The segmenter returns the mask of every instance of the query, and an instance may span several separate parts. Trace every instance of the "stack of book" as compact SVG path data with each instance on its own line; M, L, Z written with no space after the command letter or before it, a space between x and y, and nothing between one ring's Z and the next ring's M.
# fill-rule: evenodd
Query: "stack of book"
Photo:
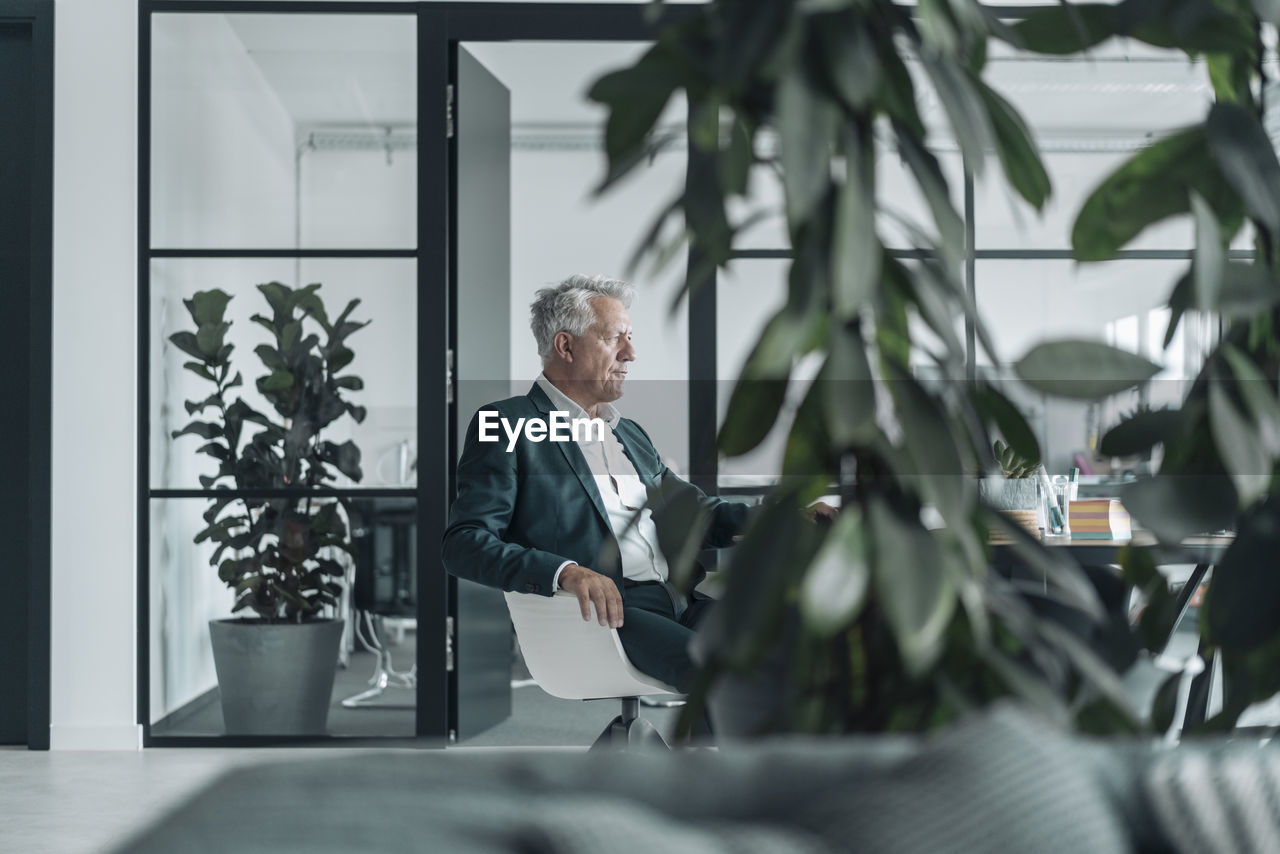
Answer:
M1129 514L1117 499L1109 498L1073 500L1069 504L1069 526L1072 539L1123 540L1129 540L1132 536L1132 526Z

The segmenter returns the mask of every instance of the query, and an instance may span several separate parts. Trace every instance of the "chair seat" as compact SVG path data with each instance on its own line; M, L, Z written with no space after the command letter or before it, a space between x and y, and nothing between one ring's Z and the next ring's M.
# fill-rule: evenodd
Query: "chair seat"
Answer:
M602 699L680 693L676 689L638 671L627 658L616 629L601 627L596 620L583 621L576 596L565 591L558 591L554 596L508 592L504 594L514 627L530 674L547 693L563 699Z

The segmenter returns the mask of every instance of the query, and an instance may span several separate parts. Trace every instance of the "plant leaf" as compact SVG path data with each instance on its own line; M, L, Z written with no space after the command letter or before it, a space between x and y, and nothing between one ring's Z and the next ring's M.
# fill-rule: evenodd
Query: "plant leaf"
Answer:
M987 110L982 98L970 79L967 71L948 58L921 54L921 63L937 92L955 137L960 146L966 168L976 176L982 176L986 150L993 147L993 132Z
M189 415L193 415L203 412L206 408L219 405L222 396L215 392L204 399L200 401L184 401L184 407Z
M741 541L732 551L728 573L734 581L726 587L718 604L699 628L699 639L716 657L732 665L743 666L773 648L773 641L780 630L788 598L787 591L810 563L818 544L816 527L804 519L796 502L793 486L774 494L753 518Z
M1172 342L1183 316L1191 307L1193 287L1192 274L1189 270L1179 278L1171 292L1168 303L1170 310L1170 316L1162 345L1162 349L1167 349ZM1224 280L1227 273L1224 269Z
M995 136L996 150L1009 183L1017 190L1022 197L1038 211L1042 209L1051 192L1051 184L1030 131L1021 117L1011 104L976 77L973 82L987 110Z
M1115 35L1117 27L1113 5L1092 3L1063 4L1036 10L1012 26L1014 46L1033 52L1057 55L1080 53Z
M946 628L955 609L957 598L953 580L944 567L940 547L932 534L919 525L902 519L882 500L873 497L868 503L868 533L872 539L872 569L878 598L892 630L907 673L917 676L928 670L941 654Z
M1141 453L1167 441L1182 428L1182 411L1170 409L1140 411L1123 420L1102 437L1098 451L1105 456L1123 457Z
M220 324L208 324L200 326L196 334L197 345L203 359L207 362L212 362L216 360L224 345L224 335L231 325L228 321Z
M936 506L940 514L950 523L968 515L972 505L972 493L966 490L965 466L961 449L951 428L945 407L926 390L910 373L896 365L889 365L890 390L904 434L902 446L911 462L911 472L917 479L915 489L919 495Z
M1197 192L1190 193L1192 211L1196 229L1195 252L1192 268L1196 308L1201 311L1212 311L1217 306L1222 286L1225 256L1221 231L1215 213Z
M184 368L211 382L217 382L216 377L203 362L193 361L188 361L183 364Z
M856 326L851 324L839 327L831 333L827 359L816 381L822 384L826 429L833 442L840 447L869 442L875 435L878 429L875 422L876 402L874 383L864 344Z
M208 357L201 348L196 334L189 331L180 331L169 336L169 341L187 354L197 359L202 364L208 361Z
M1223 267L1221 287L1214 308L1221 316L1237 319L1246 319L1270 310L1280 303L1280 285L1261 263L1228 262Z
M861 111L868 105L881 85L882 71L871 36L858 17L840 14L816 30L816 40L836 94L850 110Z
M1230 474L1241 503L1247 506L1251 504L1266 491L1271 476L1271 458L1254 428L1247 418L1238 410L1216 375L1208 382L1209 419L1214 440L1219 456Z
M1221 530L1231 526L1235 518L1238 501L1232 482L1226 475L1166 475L1162 474L1123 485L1120 489L1122 505L1163 543L1178 543L1190 536Z
M748 359L731 395L728 410L717 441L719 447L726 455L733 456L745 453L758 445L772 429L785 397L793 360L813 349L814 328L819 328L824 318L814 310L801 314L787 305L770 320Z
M914 84L910 73L890 38L883 38L878 52L884 71L883 82L877 94L877 101L880 107L894 122L904 125L915 138L923 139L927 133L917 108Z
M821 636L829 636L846 627L856 617L864 602L869 576L865 552L865 542L860 514L853 508L840 514L806 574L801 587L800 610L807 626Z
M1243 200L1248 211L1273 235L1280 234L1280 166L1273 147L1259 121L1241 105L1219 102L1213 105L1205 125L1209 149L1222 174Z
M215 325L222 324L225 314L225 310L231 298L229 294L219 289L214 289L207 291L198 291L189 299L184 302L196 326Z
M609 73L598 79L588 91L587 98L607 106L609 113L605 130L605 146L608 159L608 174L605 187L643 160L636 155L642 152L644 140L652 130L678 86L683 82L681 61L666 42L658 41L633 66Z
M1041 460L1041 450L1034 432L1016 406L1003 394L991 385L983 383L970 387L970 397L976 409L986 420L995 424L1014 454L1029 463L1036 464Z
M364 388L364 382L360 377L353 375L339 377L334 380L337 387L354 391L360 390Z
M1220 350L1236 380L1236 385L1253 419L1253 424L1265 450L1272 459L1280 458L1280 404L1273 385L1253 362L1242 352L1230 343L1224 343Z
M788 219L793 234L808 220L831 182L830 171L831 148L836 126L836 116L831 104L811 87L800 64L791 67L778 84L775 96L777 105L777 128Z
M1218 169L1210 153L1204 126L1196 126L1158 141L1137 154L1105 179L1083 205L1073 227L1072 244L1077 260L1096 261L1111 259L1119 249L1149 225L1173 215L1188 212L1190 205L1188 189L1196 189L1217 214L1220 222L1234 223L1239 215L1239 200Z
M1214 568L1213 577L1204 606L1203 623L1207 641L1236 649L1252 649L1275 637L1280 627L1275 617L1280 611L1280 573L1275 571L1276 555L1280 554L1280 523L1273 499L1242 518L1234 541Z
M1010 550L1033 572L1038 572L1046 585L1051 585L1049 592L1069 605L1096 620L1103 619L1104 613L1096 590L1084 574L1079 564L1060 549L1047 550L1038 537L1004 514L994 510L988 510L983 515L989 531L997 532L1010 541Z
M266 344L256 346L254 351L265 366L273 371L280 371L287 370L288 364L280 352L270 345Z
M358 482L362 479L362 471L360 466L361 456L360 450L353 441L349 440L337 445L327 442L322 444L322 458L333 465L343 474L352 480Z
M843 319L851 318L864 306L872 301L880 276L883 251L876 232L874 170L873 153L862 144L855 129L847 129L841 134L842 148L846 164L845 180L838 190L835 215L832 254L832 300L837 316Z
M953 205L945 176L940 167L937 158L922 145L919 138L913 134L903 125L895 123L894 127L899 153L913 175L929 207L940 238L944 256L953 264L958 264L963 255L964 241L964 226L963 221Z
M729 132L728 145L719 151L717 158L717 173L723 194L746 195L751 168L754 164L753 140L755 131L744 119L735 115L728 128Z
M1124 546L1118 557L1121 565L1123 581L1140 591L1146 597L1146 605L1137 624L1145 648L1158 654L1168 645L1171 634L1180 615L1176 597L1170 592L1169 583L1159 571L1150 549Z
M724 421L717 440L718 448L728 456L738 456L746 453L760 444L773 428L786 396L788 383L787 379L752 380L741 376L734 386Z
M294 375L288 371L284 370L278 370L272 373L265 379L259 380L260 384L259 388L263 391L271 392L278 391L292 387L295 381Z
M1036 389L1050 395L1088 400L1096 400L1143 383L1157 374L1161 368L1141 356L1092 340L1058 340L1037 344L1015 364L1015 371L1021 380Z
M180 430L176 430L171 433L171 438L177 438L183 435L195 435L207 440L223 437L223 430L220 424L212 422L192 421Z

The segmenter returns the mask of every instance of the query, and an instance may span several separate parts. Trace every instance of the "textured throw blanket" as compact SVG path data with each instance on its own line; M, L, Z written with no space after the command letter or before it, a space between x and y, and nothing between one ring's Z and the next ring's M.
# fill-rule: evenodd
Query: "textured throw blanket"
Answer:
M274 762L229 772L123 848L127 852L444 852L448 854L637 852L643 854L819 854L827 852L1064 851L1267 851L1280 847L1280 755L1271 749L1221 745L1163 750L1131 742L1098 742L1069 737L1007 706L927 740L889 738L787 739L675 754L614 754L548 751L393 751Z

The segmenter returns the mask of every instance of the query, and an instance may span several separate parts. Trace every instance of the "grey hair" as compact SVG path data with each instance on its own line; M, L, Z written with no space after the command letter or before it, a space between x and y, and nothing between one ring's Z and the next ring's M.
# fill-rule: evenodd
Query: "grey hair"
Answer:
M599 275L591 276L576 273L555 286L538 290L530 309L530 325L544 366L551 360L556 332L564 331L576 337L583 335L596 321L596 315L590 301L601 296L615 298L629 309L635 294L635 287L627 282Z

